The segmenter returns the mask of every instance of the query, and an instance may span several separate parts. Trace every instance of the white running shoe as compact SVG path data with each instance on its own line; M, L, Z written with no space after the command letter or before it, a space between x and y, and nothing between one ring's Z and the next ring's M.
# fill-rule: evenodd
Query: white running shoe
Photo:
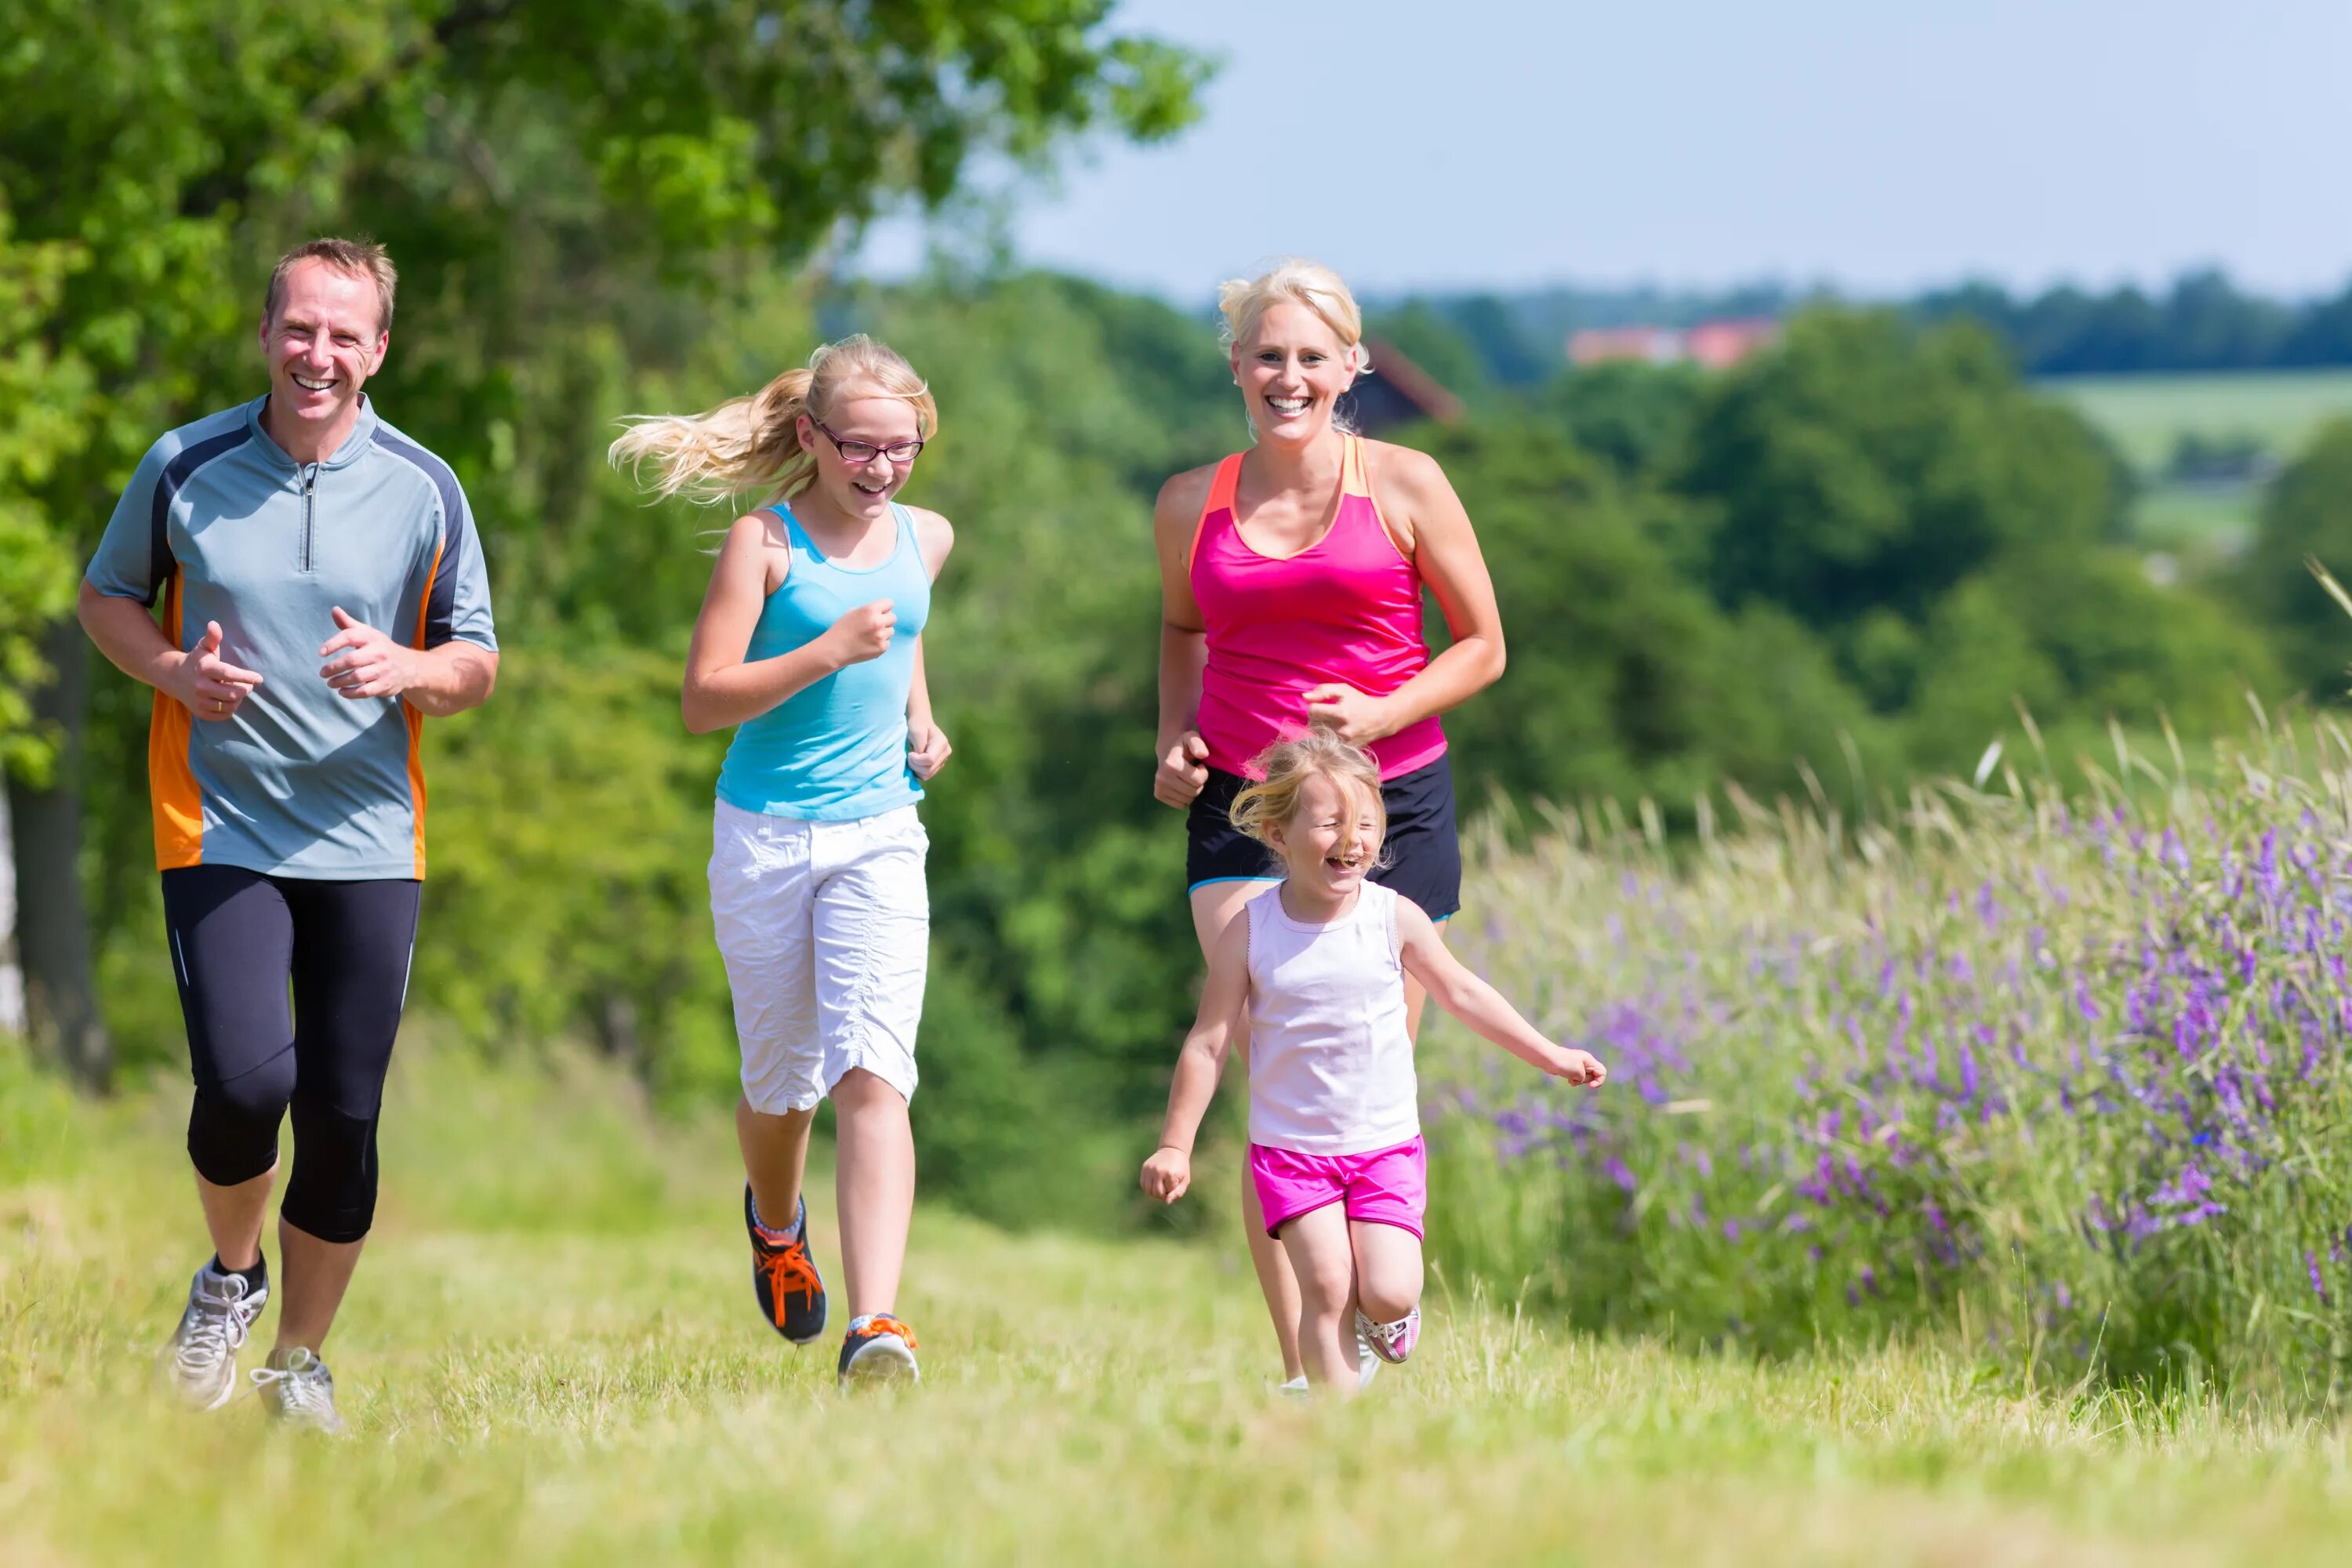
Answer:
M309 1349L298 1346L270 1357L271 1364L247 1373L273 1417L295 1428L314 1431L329 1436L344 1436L348 1430L335 1408L332 1378L325 1364Z
M1359 1314L1356 1338L1359 1353L1359 1391L1369 1388L1379 1372L1381 1362L1364 1331L1362 1316ZM1276 1392L1285 1397L1306 1399L1311 1397L1312 1390L1308 1378L1302 1373L1277 1385Z
M1399 1364L1407 1360L1417 1342L1421 1320L1417 1306L1403 1318L1390 1323L1378 1323L1359 1310L1357 1321L1359 1337L1381 1360Z
M268 1299L268 1285L251 1289L242 1274L216 1271L207 1262L193 1278L182 1319L160 1360L162 1374L176 1396L194 1408L215 1409L227 1403L236 1387L236 1354L248 1341L252 1325Z
M844 1392L858 1384L881 1384L919 1382L919 1371L914 1352L919 1348L913 1331L894 1315L880 1312L855 1319L846 1333L837 1365L837 1384Z

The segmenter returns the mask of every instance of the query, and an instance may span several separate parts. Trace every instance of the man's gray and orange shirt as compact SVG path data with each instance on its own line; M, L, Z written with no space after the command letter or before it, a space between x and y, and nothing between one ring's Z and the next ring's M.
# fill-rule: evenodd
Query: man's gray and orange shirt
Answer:
M223 628L222 658L265 679L230 719L199 722L180 701L157 691L151 723L149 761L158 867L227 865L319 880L423 878L425 794L420 758L422 714L397 698L344 699L320 677L320 647L336 634L335 607L399 640L427 650L457 638L496 649L483 554L463 492L448 465L375 416L367 401L350 437L325 461L298 465L262 428L263 397L172 431L149 450L113 513L86 575L98 593L152 604L162 595L165 637L187 651L215 621Z

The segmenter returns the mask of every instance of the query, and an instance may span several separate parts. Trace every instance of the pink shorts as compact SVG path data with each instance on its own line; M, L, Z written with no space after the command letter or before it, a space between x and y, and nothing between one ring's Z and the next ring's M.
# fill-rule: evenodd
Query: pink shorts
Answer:
M1286 1221L1334 1203L1344 1203L1348 1219L1394 1226L1422 1238L1426 1199L1426 1161L1423 1139L1417 1135L1408 1142L1372 1152L1339 1155L1309 1154L1253 1143L1249 1146L1249 1173L1260 1200L1267 1234L1273 1237Z

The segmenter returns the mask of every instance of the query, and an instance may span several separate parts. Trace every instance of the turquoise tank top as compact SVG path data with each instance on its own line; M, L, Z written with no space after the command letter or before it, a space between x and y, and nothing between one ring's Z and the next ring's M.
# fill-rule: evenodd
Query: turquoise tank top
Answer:
M772 658L803 647L828 629L844 613L878 599L890 599L897 617L892 642L881 657L839 669L737 728L718 779L717 797L740 810L806 820L840 821L870 817L911 804L923 795L908 763L907 713L917 638L928 618L931 586L909 512L894 503L897 547L881 565L863 571L844 570L823 556L786 505L772 507L788 530L792 561L784 582L768 597L744 655L746 663Z

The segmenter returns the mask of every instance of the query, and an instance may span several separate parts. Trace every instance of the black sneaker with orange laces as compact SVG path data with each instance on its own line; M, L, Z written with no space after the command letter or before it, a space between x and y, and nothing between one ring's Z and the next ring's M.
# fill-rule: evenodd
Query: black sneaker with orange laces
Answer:
M845 1390L855 1384L920 1381L914 1351L919 1347L912 1329L887 1312L854 1319L841 1350L837 1375L840 1386Z
M822 1336L827 1321L827 1300L824 1286L807 1243L805 1196L799 1199L797 1232L790 1241L780 1243L769 1239L775 1234L761 1226L748 1183L744 1193L744 1216L753 1252L752 1279L761 1313L779 1333L794 1344L805 1344Z

